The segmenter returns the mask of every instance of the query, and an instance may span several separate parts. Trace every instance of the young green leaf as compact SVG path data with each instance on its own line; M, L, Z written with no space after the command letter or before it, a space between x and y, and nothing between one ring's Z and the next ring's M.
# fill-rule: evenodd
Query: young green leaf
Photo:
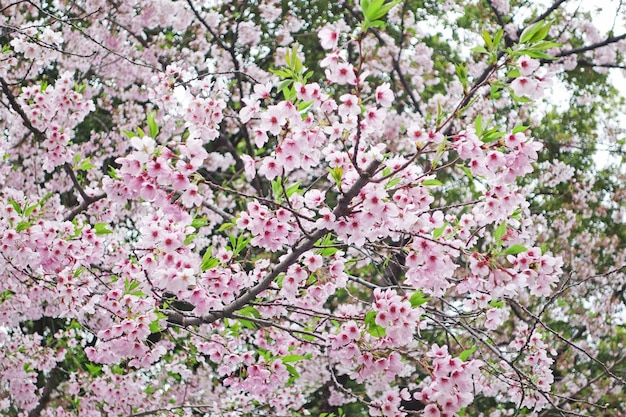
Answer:
M533 38L538 31L540 31L544 24L542 20L531 25L524 29L520 37L520 43L524 44L525 43L529 43Z
M417 290L417 291L413 293L409 299L409 303L410 302L412 307L414 308L418 307L422 305L430 300L430 298L425 296L423 292L421 290Z
M159 132L159 129L157 124L155 120L155 115L156 113L157 112L153 111L148 113L147 117L147 121L149 129L150 137L155 139Z
M472 354L477 350L477 347L475 346L471 348L463 351L459 354L459 359L463 361L467 361Z
M94 226L95 234L98 235L102 235L114 233L112 231L106 227L108 225L105 223L96 223Z
M501 253L505 255L516 255L520 253L526 252L528 249L524 246L520 244L514 244Z
M442 182L436 179L427 179L422 182L422 185L427 186L442 186L443 184Z
M507 229L507 225L506 221L504 221L497 226L494 232L494 238L499 242L506 233Z

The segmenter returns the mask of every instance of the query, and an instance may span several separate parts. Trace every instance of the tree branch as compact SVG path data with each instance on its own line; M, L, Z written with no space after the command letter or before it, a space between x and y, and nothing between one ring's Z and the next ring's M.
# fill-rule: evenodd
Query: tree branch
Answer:
M12 108L21 118L25 127L34 134L37 140L40 140L44 138L44 133L38 129L33 126L30 120L20 105L17 101L10 88L8 84L4 78L0 77L0 84L3 92L6 96Z
M233 313L242 308L253 300L258 294L267 289L274 280L279 275L287 270L290 265L294 264L303 253L313 248L316 242L330 231L325 228L320 229L313 233L307 238L290 253L270 272L260 281L255 285L244 292L236 299L220 311L213 312L201 317L188 317L178 312L168 312L168 321L185 326L189 326L212 323L222 318L231 317ZM370 180L380 165L381 162L374 160L367 168L359 178L341 198L333 212L334 216L337 218L349 215L351 210L349 206L352 200Z
M579 54L585 52L597 49L617 42L621 40L626 39L626 33L622 34L623 35L609 37L603 41L583 47L573 49L561 52L555 55L556 58L559 58L575 54Z

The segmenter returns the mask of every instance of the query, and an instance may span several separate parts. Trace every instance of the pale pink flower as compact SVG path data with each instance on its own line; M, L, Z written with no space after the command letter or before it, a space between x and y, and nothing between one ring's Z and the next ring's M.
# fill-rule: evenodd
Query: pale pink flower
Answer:
M533 79L526 77L519 77L511 82L511 87L515 95L519 97L527 97L533 99L539 98L541 95L541 91L538 91L538 83Z
M327 27L325 27L319 31L318 36L320 40L320 43L323 49L327 50L331 50L336 48L338 43L339 34L339 30L333 30Z
M530 76L533 72L539 68L540 64L538 60L531 58L527 56L523 56L518 59L517 64L519 68L522 75L525 76Z
M251 180L256 176L256 172L255 163L254 159L247 154L242 154L241 157L242 162L243 160L244 166L244 173L246 180L250 181Z
M282 174L282 168L273 157L267 157L263 159L263 162L258 172L259 174L264 176L270 181Z
M390 88L390 83L384 83L376 88L375 97L377 103L381 106L386 108L391 107L394 99L394 95Z

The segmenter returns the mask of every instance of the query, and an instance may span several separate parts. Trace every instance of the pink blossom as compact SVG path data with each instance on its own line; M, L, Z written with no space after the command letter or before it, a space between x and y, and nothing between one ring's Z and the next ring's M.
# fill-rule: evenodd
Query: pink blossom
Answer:
M336 66L331 68L330 70L326 70L326 75L329 81L342 85L349 84L353 85L357 83L357 81L352 64L339 62Z
M539 68L540 64L538 60L531 58L527 56L523 56L518 59L517 64L519 68L522 75L526 77L530 76L534 72Z
M527 97L533 99L541 98L542 92L537 82L533 79L527 77L521 76L512 81L511 87L516 96L523 97Z
M384 83L376 88L375 97L377 103L381 106L386 108L391 107L394 99L394 95L390 87L390 83Z
M246 154L242 154L241 158L244 164L244 172L245 176L248 181L252 180L256 175L256 171L255 162L253 158Z
M320 38L320 42L323 49L327 50L331 50L336 48L338 43L339 33L337 30L333 30L328 27L323 27L318 33L318 37Z
M261 114L261 122L259 128L263 131L268 132L274 135L278 135L282 129L282 125L286 122L286 118L284 112L277 106L270 106L266 111Z
M270 157L264 158L261 166L258 171L260 175L265 176L268 180L272 180L282 173L282 169L275 159Z

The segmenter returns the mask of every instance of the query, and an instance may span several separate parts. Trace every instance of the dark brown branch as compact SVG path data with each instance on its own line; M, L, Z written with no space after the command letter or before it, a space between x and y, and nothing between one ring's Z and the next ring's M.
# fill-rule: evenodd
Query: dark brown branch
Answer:
M77 206L66 216L65 215L64 221L72 220L79 214L85 210L93 203L106 197L105 193L95 196L91 196L87 195L83 188L76 177L74 172L72 168L69 164L65 162L64 169L70 178L75 188L78 192L82 198L83 202Z
M24 126L34 134L37 140L42 140L44 136L43 132L33 126L30 120L20 105L17 101L10 88L8 84L4 78L0 77L0 84L3 92L6 96L12 108L21 118Z
M546 18L553 12L560 7L560 5L566 2L568 0L557 0L546 11L531 21L528 25L531 25L535 23L543 20Z
M233 313L250 303L258 294L267 289L274 280L290 266L296 262L303 253L313 248L316 242L330 231L327 229L319 229L313 233L296 247L274 268L260 281L254 286L247 290L231 303L223 308L223 310L210 313L202 317L188 317L178 312L173 311L168 313L168 319L170 322L184 326L189 326L212 323L222 318L231 317ZM351 211L350 204L352 200L370 180L380 165L380 161L374 161L367 168L359 178L341 198L333 212L334 216L337 218L349 215Z
M38 403L36 407L29 412L28 417L38 417L50 401L50 399L52 392L59 382L59 378L58 378L60 371L58 366L51 370L42 392L41 396Z
M236 50L234 40L231 45L227 45L215 32L202 16L193 4L193 0L187 0L187 3L198 20L206 29L211 35L220 48L227 52L231 57L234 69L233 73L237 83L237 89L239 92L240 99L244 97L243 77L238 58L238 53ZM244 140L248 154L254 159L255 153L246 124L240 124L240 130ZM258 176L253 179L252 186L261 194L263 190L263 186L259 177ZM241 160L237 155L235 158Z
M559 58L575 54L578 54L597 49L617 42L621 40L626 39L626 33L618 36L613 36L609 37L603 41L583 47L573 49L561 52L555 55L555 58Z
M582 67L595 68L611 68L622 69L626 69L626 65L620 64L599 64L595 63L585 60L578 60L576 64Z
M540 317L532 313L525 307L514 300L508 298L508 301L514 303L528 315L532 317L538 324L564 343L570 346L583 354L602 368L604 373L618 382L623 385L626 385L626 381L622 378L612 372L610 368L606 364L590 354L588 351L582 348L565 337L542 321Z
M91 198L86 193L80 184L71 166L66 162L64 165L64 169L70 178L74 186L77 190L81 196L84 201L90 200Z
M93 203L102 199L106 197L106 194L101 194L97 196L92 197L87 200L85 200L77 206L73 208L71 212L67 214L64 218L65 221L70 221L74 219L78 215L84 211Z

